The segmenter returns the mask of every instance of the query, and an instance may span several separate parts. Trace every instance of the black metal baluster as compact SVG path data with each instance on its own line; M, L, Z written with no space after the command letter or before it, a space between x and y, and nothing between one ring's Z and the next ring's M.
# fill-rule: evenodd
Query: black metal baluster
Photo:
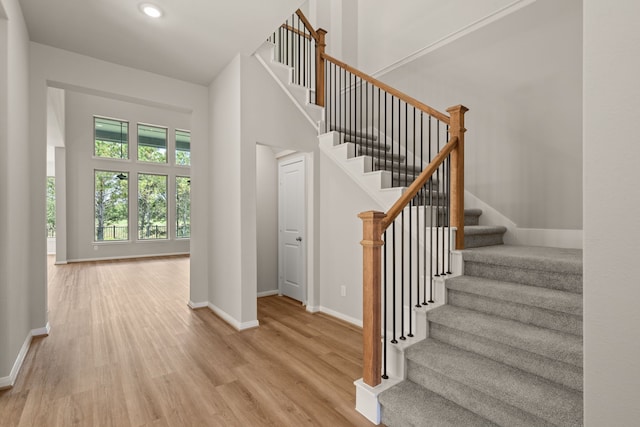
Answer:
M415 308L420 307L420 211L422 203L422 197L424 186L423 186L418 194L416 202L416 221L417 225L416 230L416 302ZM417 138L416 125L416 110L413 106L413 130L414 152L414 160L415 158L415 146ZM420 162L420 169L422 169L422 159ZM421 160L422 158L422 149L421 151Z
M405 312L404 304L405 298L404 292L405 284L404 276L405 278L405 266L404 257L405 241L404 214L404 209L401 213L401 223L400 227L401 231L401 265L400 263L401 275L400 287L401 295L401 303L400 307L401 313L401 328L400 332L401 334L399 338L401 340L406 340L406 337L404 336L405 330L404 324Z
M450 154L447 158L448 165L447 170L448 170L447 187L447 218L449 238L448 253L448 267L447 274L452 274L452 266L451 268L452 261L452 257L451 253L452 249L452 241L451 218L451 200L450 196L451 192L451 158ZM447 135L449 127L447 124Z
M427 254L427 244L426 239L427 227L427 211L428 201L427 192L431 182L431 177L428 182L424 184L423 191L423 221L424 225L423 230L423 251L424 255L423 264L423 298L422 305L427 305L426 297L427 293L427 283L428 279L427 272L427 264L426 260ZM420 130L421 152L421 157L424 152L424 140L423 136L424 132L424 124L423 120L424 114L422 111L420 114Z
M394 130L394 126L395 122L394 117L394 102L395 98L392 94L391 99L391 118L390 122L391 128L391 151L390 160L392 163L394 156L394 147L395 149L394 139L395 135ZM391 168L392 182L394 181L395 175L393 168ZM385 169L387 169L387 164L385 159Z
M429 303L434 303L433 296L434 286L433 263L433 231L434 227L433 200L433 174L432 177L429 181L429 194L431 218L430 219L430 242L429 265L429 288L430 286L429 295ZM432 157L432 140L431 142L432 135L431 116L429 116L429 158L431 163Z
M440 192L439 190L441 185L440 178L440 172L441 166L439 166L436 171L436 181L437 181L435 198L436 198L436 238L436 242L435 246L436 252L436 272L435 277L440 277L439 262L439 250L440 219L441 215L440 202ZM440 139L440 132L439 127L440 121L436 122L437 132L437 144L436 153L440 152L440 147L439 143Z
M384 243L383 260L383 370L382 379L388 379L387 370L387 318L388 314L387 305L387 294L388 290L387 283L387 259L388 247L387 232L385 229L383 236Z
M397 317L396 308L396 266L397 262L396 253L396 240L395 225L396 221L394 220L392 224L393 245L392 246L392 316L393 336L392 343L395 344L398 342L396 338L396 315Z

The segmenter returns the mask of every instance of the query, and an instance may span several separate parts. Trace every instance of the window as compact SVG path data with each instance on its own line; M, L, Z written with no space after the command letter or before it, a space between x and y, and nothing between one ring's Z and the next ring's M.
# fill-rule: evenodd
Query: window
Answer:
M176 238L190 238L190 183L191 181L189 177L176 176Z
M144 174L140 173L138 176L138 238L142 240L167 239L167 175Z
M148 125L138 124L138 160L146 162L163 163L167 163L167 128Z
M95 209L94 213L95 217L95 241L111 241L128 240L129 236L128 229L128 211L128 173L115 171L105 171L95 170Z
M56 237L56 217L55 194L55 177L48 176L47 179L46 204L46 213L47 237L52 238Z
M94 156L99 157L118 159L128 159L128 122L98 117L94 117Z
M190 132L183 130L176 130L175 135L176 148L175 152L176 160L176 165L185 166L190 166Z

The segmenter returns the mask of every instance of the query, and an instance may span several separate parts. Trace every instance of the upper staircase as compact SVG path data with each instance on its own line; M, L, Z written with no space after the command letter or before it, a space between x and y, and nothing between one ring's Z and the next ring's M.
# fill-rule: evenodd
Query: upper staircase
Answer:
M256 56L319 133L320 149L376 201L382 211L363 212L363 342L363 380L357 382L357 408L371 420L393 426L582 426L582 253L578 250L509 246L502 244L506 227L482 223L482 210L464 208L464 115L467 109L459 104L442 113L324 53L326 30L314 29L300 11L295 12L256 52Z

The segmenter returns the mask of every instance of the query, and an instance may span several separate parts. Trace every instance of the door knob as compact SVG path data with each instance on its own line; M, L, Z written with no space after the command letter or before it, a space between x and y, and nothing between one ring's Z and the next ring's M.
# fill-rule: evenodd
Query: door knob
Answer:
M296 241L301 242L302 241L302 237L298 237L297 236Z

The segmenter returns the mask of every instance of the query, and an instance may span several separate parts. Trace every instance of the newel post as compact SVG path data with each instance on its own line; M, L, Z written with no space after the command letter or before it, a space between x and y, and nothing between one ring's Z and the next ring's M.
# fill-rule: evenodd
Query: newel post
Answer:
M324 107L325 101L325 61L324 56L326 45L325 37L328 31L320 28L316 32L318 36L316 43L316 105Z
M461 105L457 105L447 109L450 115L449 138L458 137L458 143L455 149L451 153L451 222L450 226L456 227L456 249L464 249L464 135L466 130L464 126L464 115L469 109Z
M368 211L357 215L363 220L363 239L360 243L363 247L363 382L373 388L381 382L381 355L382 351L381 334L381 248L384 243L382 239L382 222L385 217L385 213L374 211Z

